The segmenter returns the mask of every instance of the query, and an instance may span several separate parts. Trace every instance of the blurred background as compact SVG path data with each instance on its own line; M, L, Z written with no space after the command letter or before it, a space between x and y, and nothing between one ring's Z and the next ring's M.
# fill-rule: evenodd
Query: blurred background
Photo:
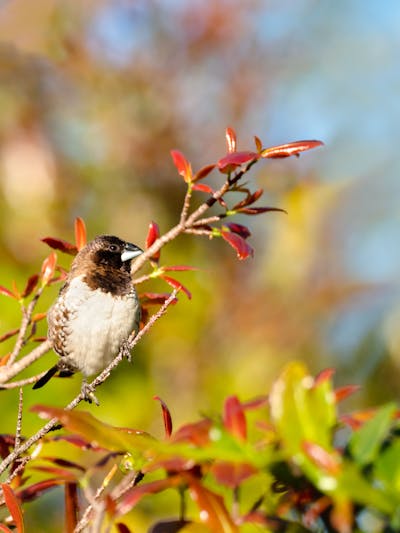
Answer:
M244 399L266 392L287 361L301 358L314 373L328 366L336 367L338 384L359 383L363 389L347 406L369 406L400 396L399 201L400 74L400 4L395 0L381 4L372 0L321 2L314 0L190 0L81 0L0 1L0 284L10 286L13 278L21 288L29 275L38 270L48 250L39 238L50 235L72 241L74 217L84 217L90 238L100 233L113 233L144 246L149 221L154 219L164 232L177 221L185 188L171 161L169 149L181 149L196 169L215 161L226 153L224 130L229 124L237 130L240 149L253 149L252 135L258 135L266 146L304 139L321 139L327 146L295 158L264 162L253 168L250 187L266 189L264 204L285 208L289 215L276 213L235 220L251 227L255 258L238 263L233 250L223 242L183 236L162 252L163 263L196 265L203 270L179 276L194 294L191 302L183 297L136 350L132 367L124 362L98 393L102 406L90 410L108 423L138 427L162 436L161 416L152 396L158 394L169 404L176 424L195 419L199 412L217 412L228 394L237 394ZM79 390L80 379L54 381L41 391L26 390L26 410L34 403L56 402L61 406ZM0 335L19 324L19 310L16 303L1 296ZM14 431L16 391L1 395L3 431ZM30 432L41 422L27 411L23 431ZM59 288L52 286L38 308L45 311ZM51 353L34 368L38 371L55 361ZM140 290L168 290L161 284L148 285ZM208 181L217 185L222 178L214 174ZM2 345L1 356L10 349L11 341ZM59 257L66 267L71 258Z

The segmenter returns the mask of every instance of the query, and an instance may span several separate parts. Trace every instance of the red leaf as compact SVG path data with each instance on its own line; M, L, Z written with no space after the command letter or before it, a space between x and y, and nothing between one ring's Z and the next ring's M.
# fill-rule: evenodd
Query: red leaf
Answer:
M51 252L50 254L43 262L41 270L42 282L42 286L44 286L48 284L52 277L53 277L57 260L57 256L55 252Z
M163 276L160 276L163 280L175 289L179 291L180 290L181 290L186 294L189 299L191 299L191 294L190 292L182 283L175 279L168 276L167 276L161 275Z
M25 287L21 295L23 299L24 298L30 295L35 288L37 284L39 279L39 275L38 274L34 274L29 278Z
M232 233L238 234L240 236L244 239L247 239L251 234L250 230L245 226L237 223L227 223L226 225Z
M257 152L261 152L262 150L262 143L259 137L258 136L254 136L254 140Z
M295 155L299 155L300 152L315 148L323 145L324 143L320 141L316 140L306 140L302 141L298 141L276 146L264 149L261 153L261 158L282 158L291 156Z
M194 184L192 187L192 189L197 191L204 192L211 194L214 194L214 191L209 185L205 184Z
M151 221L149 225L148 233L146 239L146 249L150 248L150 247L160 236L160 232L159 227L157 223L153 221ZM160 258L160 250L158 250L150 259L151 261L158 262Z
M232 153L236 152L237 139L235 130L231 127L227 127L225 132L227 144L228 153Z
M228 231L221 231L221 235L223 239L227 242L235 249L237 253L237 257L241 260L245 259L250 256L254 256L254 251L250 245L240 236L235 233L232 233Z
M229 153L224 157L218 161L217 166L220 172L225 173L229 173L233 171L237 167L250 162L258 159L260 155L255 152L249 151L244 151L238 152Z
M267 395L263 395L265 396L260 396L248 401L244 402L241 403L243 409L246 410L258 409L259 408L268 405L269 401L269 399Z
M256 468L249 464L241 463L240 464L231 462L220 461L213 464L211 468L211 471L219 484L226 486L232 489L237 488L245 480L257 472Z
M180 476L176 475L136 486L126 492L117 506L117 514L120 516L127 513L146 495L158 493L166 489L179 486L183 482Z
M173 427L171 414L165 402L158 396L154 396L154 399L159 401L161 405L163 417L165 432L166 438L168 438L171 436Z
M18 299L16 295L8 289L3 286L0 286L0 294L2 294L9 297L16 299Z
M349 386L344 386L336 389L334 392L335 395L335 399L337 403L341 401L342 401L356 392L360 390L360 386L356 385L347 385Z
M128 526L120 522L116 524L116 528L117 527L119 533L131 533L131 531Z
M15 296L18 300L20 300L22 296L17 287L15 280L12 280L12 290Z
M146 243L145 245L147 250L159 237L160 233L159 227L157 223L153 221L151 221L149 225L148 233L146 239Z
M76 216L74 225L75 235L75 241L78 252L79 251L86 245L87 241L87 235L85 223L83 219L79 217L77 217Z
M10 513L17 528L18 533L23 533L24 529L23 516L19 500L9 485L2 483L1 485L3 492L4 499L7 507Z
M270 207L244 207L246 208L241 208L236 211L239 213L250 215L256 215L268 212L282 212L286 214L288 213L284 210L285 209Z
M175 265L173 266L163 266L162 269L164 271L195 271L200 270L196 267L195 267L184 265Z
M18 334L19 330L20 329L14 329L7 332L0 337L0 342L3 342L8 339L12 337L17 334Z
M188 442L196 446L201 447L206 445L210 442L210 438L209 434L212 424L210 420L206 419L203 419L199 421L194 423L186 424L178 429L174 434L173 438L173 442Z
M223 498L219 495L206 488L194 478L190 477L188 481L189 487L189 492L192 499L197 505L200 511L200 520L207 525L211 532L216 533L237 533L240 531L233 521L228 511L225 506Z
M198 181L205 178L215 167L217 165L213 164L210 164L212 165L208 165L202 168L194 175L192 180L193 182Z
M32 322L36 323L44 319L47 315L47 313L36 313L32 318Z
M183 177L184 181L187 183L191 182L192 178L192 171L190 163L186 159L184 155L178 150L171 150L171 156L175 165L178 170L179 174Z
M77 247L74 245L64 240L50 237L45 237L47 238L42 238L41 241L45 243L52 248L71 255L76 255L78 251Z
M247 189L237 189L242 192L246 192L246 197L238 203L232 208L232 210L237 211L238 209L252 204L261 197L263 193L263 189L259 189L253 193L252 193Z
M316 387L327 381L331 381L336 371L334 368L328 368L323 370L314 378L314 382L313 386Z
M2 524L0 524L0 531L4 533L13 533L12 530L11 530L4 525Z
M350 500L344 499L334 501L333 509L330 515L330 519L332 527L339 533L351 533L354 529L353 503Z
M139 296L140 301L142 305L160 304L164 304L166 300L170 297L171 293L155 293L147 292L145 293L141 293ZM175 299L171 302L174 304L178 301Z
M22 502L27 502L32 501L41 496L43 493L60 485L62 485L66 482L70 481L69 477L65 479L61 477L52 478L40 481L26 488L19 491L18 496Z
M333 475L337 475L340 471L340 461L338 457L334 454L327 451L323 448L317 444L307 441L302 442L302 447L307 456L320 468Z
M65 484L64 491L65 520L65 529L66 533L74 533L76 527L78 522L78 514L79 510L78 497L78 484L75 482L69 482Z
M239 400L236 396L229 396L226 400L224 406L223 420L224 426L231 434L241 441L245 441L247 434L247 427L246 420L243 408Z

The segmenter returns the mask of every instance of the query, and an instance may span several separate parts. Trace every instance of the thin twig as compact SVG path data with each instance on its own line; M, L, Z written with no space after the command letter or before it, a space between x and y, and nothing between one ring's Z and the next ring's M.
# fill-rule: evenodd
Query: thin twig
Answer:
M185 222L187 218L188 212L189 211L192 194L192 187L189 183L187 189L185 196L180 218L180 223L182 226Z
M25 335L30 324L33 312L38 300L43 292L43 287L38 289L38 290L27 307L22 308L23 317L21 323L21 325L17 339L6 366L11 367L21 351L25 343Z
M13 389L18 387L22 387L36 382L47 373L47 371L43 371L43 372L25 379L0 385L0 390L5 389Z
M110 373L122 360L126 355L128 350L130 352L137 343L149 330L160 317L165 314L169 306L176 298L177 291L175 289L160 308L149 320L140 332L134 337L128 339L126 345L122 346L117 356L106 368L100 375L96 377L92 383L88 384L89 392L94 392L95 389L106 380ZM58 422L58 418L53 418L32 436L22 444L6 457L0 465L0 474L6 470L11 463L30 448L34 444L46 435ZM81 391L65 408L65 410L73 410L85 397Z
M23 399L23 390L21 387L19 391L19 396L18 411L16 429L15 442L14 446L15 448L19 448L21 440L22 428L22 421Z
M52 346L50 341L46 340L28 354L14 363L11 367L0 367L0 384L7 382L33 363L35 361L41 357L50 350Z

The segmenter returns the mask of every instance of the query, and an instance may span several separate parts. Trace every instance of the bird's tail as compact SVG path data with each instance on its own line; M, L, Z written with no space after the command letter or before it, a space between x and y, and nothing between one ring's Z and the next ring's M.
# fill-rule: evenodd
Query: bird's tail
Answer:
M34 384L33 389L37 389L43 387L58 371L60 377L67 377L71 376L74 372L71 370L61 367L61 369L59 364L57 364L52 367Z

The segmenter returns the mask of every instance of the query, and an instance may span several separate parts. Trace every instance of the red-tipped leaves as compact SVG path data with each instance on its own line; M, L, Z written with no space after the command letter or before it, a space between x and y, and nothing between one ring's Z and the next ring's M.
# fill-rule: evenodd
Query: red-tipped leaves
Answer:
M323 145L323 142L316 140L306 140L302 141L298 141L276 146L264 149L260 154L262 158L283 158L295 155L298 156L301 152L309 150Z

